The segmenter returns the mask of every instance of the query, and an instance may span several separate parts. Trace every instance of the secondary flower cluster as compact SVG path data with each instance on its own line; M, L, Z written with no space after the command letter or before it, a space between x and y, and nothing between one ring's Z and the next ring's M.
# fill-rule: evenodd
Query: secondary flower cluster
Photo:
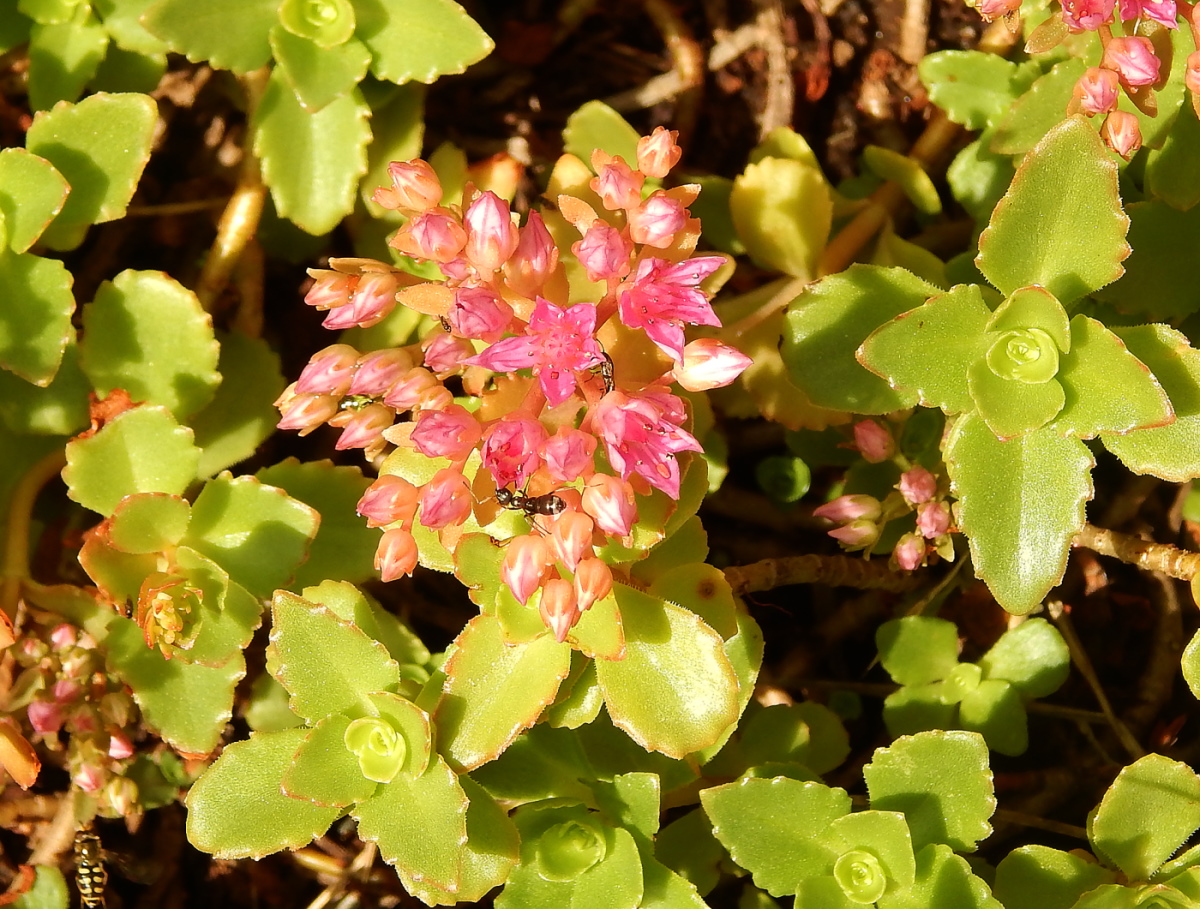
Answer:
M1163 59L1170 60L1170 44L1159 27L1177 30L1181 14L1190 28L1194 44L1200 48L1200 6L1170 0L1061 0L1061 10L1032 33L1028 44L1039 51L1049 50L1067 35L1095 30L1103 48L1099 65L1089 67L1076 83L1067 113L1081 112L1088 116L1104 116L1101 134L1108 146L1127 160L1141 147L1142 141L1138 119L1133 113L1116 109L1122 90L1139 110L1152 117L1158 108L1152 90L1161 87L1168 74L1162 67ZM1200 49L1188 55L1184 77L1186 87L1191 93L1193 106L1200 112ZM986 20L1016 12L1022 0L979 0L974 5ZM1148 37L1157 30L1163 41Z
M936 477L923 467L911 464L900 454L889 429L875 420L863 420L853 426L854 446L868 463L899 462L904 469L895 490L883 500L864 494L843 495L814 510L814 515L839 524L828 533L850 551L870 550L877 544L885 524L916 511L916 531L903 534L893 547L892 558L895 567L910 571L922 566L934 552L946 558L954 554L950 537L952 526L950 507Z
M561 642L586 608L611 590L612 572L595 554L598 547L629 536L637 519L637 497L655 490L678 499L681 477L677 454L702 448L686 428L687 409L670 385L697 392L731 383L750 362L743 354L711 338L685 342L684 325L720 326L701 284L727 263L722 256L692 256L700 228L687 209L699 190L694 185L644 193L646 178L663 178L681 157L674 134L660 128L638 143L635 165L596 151L588 189L556 197L556 213L531 212L522 226L503 198L467 185L460 204L448 204L435 171L423 160L390 164L391 186L376 191L375 202L408 218L389 244L414 260L437 264L445 279L428 283L372 260L332 260L330 270L309 270L315 280L305 302L328 313L323 324L331 329L374 325L399 303L437 319L423 340L411 346L363 353L339 343L318 353L279 400L280 427L308 432L325 423L342 428L338 448L361 448L372 458L390 445L431 459L437 468L425 483L388 465L360 501L358 512L384 531L375 562L386 581L412 572L419 558L415 524L439 533L452 550L456 533L472 518L485 529L505 506L528 516L530 531L507 542L503 580L523 604L537 593L541 617Z

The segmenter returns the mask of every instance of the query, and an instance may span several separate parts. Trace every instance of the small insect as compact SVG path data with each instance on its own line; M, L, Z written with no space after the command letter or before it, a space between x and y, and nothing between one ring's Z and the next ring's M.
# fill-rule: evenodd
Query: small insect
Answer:
M439 316L439 321L442 328L445 332L449 333L453 330L447 318L443 315L444 316Z
M363 394L343 396L339 405L339 409L343 411L358 412L363 410L376 401L372 396Z
M597 367L604 383L605 394L611 393L615 389L614 366L612 358L605 351L601 355L603 359L601 363Z
M74 847L76 866L76 882L80 895L81 906L85 909L105 909L105 890L108 878L102 855L101 839L86 827L76 833Z
M565 504L562 498L553 493L536 496L529 496L506 488L497 490L496 495L497 502L503 507L523 512L529 517L557 515L565 509Z

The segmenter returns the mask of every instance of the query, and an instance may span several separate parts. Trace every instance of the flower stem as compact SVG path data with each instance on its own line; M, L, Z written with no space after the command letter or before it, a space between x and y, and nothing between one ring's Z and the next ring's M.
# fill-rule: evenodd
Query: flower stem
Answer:
M1110 556L1148 571L1157 571L1177 579L1192 581L1200 570L1200 553L1191 553L1171 545L1146 541L1136 537L1086 523L1074 540L1074 545L1088 548L1099 554Z
M44 485L61 472L66 463L65 451L57 449L44 456L29 469L19 481L11 497L5 524L5 538L2 570L3 580L0 586L0 608L10 622L15 616L22 586L29 578L29 539L33 507L38 494Z

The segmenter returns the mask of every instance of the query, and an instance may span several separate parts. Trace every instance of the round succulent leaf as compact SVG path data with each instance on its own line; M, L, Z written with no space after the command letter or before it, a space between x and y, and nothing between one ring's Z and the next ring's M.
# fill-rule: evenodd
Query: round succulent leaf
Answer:
M202 477L210 477L253 455L261 443L274 432L280 414L273 404L286 385L281 372L279 357L265 341L236 331L218 334L220 349L217 368L221 381L209 403L189 418L188 422L195 434L196 445L202 450L198 473ZM342 560L343 565L351 561L349 547ZM327 512L327 520L335 520L339 515Z
M1200 163L1192 152L1200 142L1200 121L1193 105L1184 104L1180 108L1161 149L1152 151L1148 154L1146 166L1146 186L1152 199L1163 201L1180 211L1187 211L1200 202ZM1130 215L1136 223L1136 217L1131 210ZM1131 224L1131 235L1135 229Z
M65 877L57 867L44 865L33 866L34 876L31 884L28 889L9 904L15 909L57 909L70 905L70 897Z
M126 390L133 399L167 407L181 421L209 402L222 378L217 371L219 348L213 332L211 317L203 310L195 294L162 272L126 270L100 286L92 303L83 308L84 333L80 343L81 366L99 394L106 396L118 387Z
M168 49L164 43L146 30L141 21L141 17L148 4L142 0L92 0L91 4L94 10L98 13L114 43L119 47L127 51L145 55L164 55Z
M936 617L914 615L888 621L879 627L875 636L880 662L894 681L902 685L920 685L945 679L958 664L959 647L958 630L954 623Z
M523 605L505 584L500 587L497 594L494 609L489 611L499 620L506 644L524 644L546 634L547 628L539 613L540 602L542 591L539 587Z
M1075 853L1034 844L1016 848L1007 854L997 866L993 892L1004 906L1022 906L1031 909L1059 909L1073 906L1083 894L1112 882L1116 876L1112 871Z
M7 148L0 152L0 208L7 231L9 248L15 253L24 253L35 243L50 222L60 213L70 191L66 179L46 160L22 148Z
M863 162L870 171L884 180L895 182L919 211L927 215L936 215L942 211L941 199L932 180L920 162L908 156L884 147L868 144L863 150Z
M270 43L278 66L300 105L310 113L316 113L337 99L350 93L365 78L372 54L362 42L353 38L333 47L325 48L312 39L294 34L279 25L271 30Z
M577 623L570 631L567 638L571 645L587 656L594 659L613 660L623 659L625 654L625 640L621 615L615 596L611 593L590 606L580 617Z
M272 608L273 622L268 653L268 669L291 694L291 708L312 724L332 714L346 712L355 715L374 714L371 693L394 689L400 682L399 668L382 645L366 636L360 629L338 618L327 608L314 605L290 593L279 591L274 598Z
M721 876L721 867L726 855L724 848L713 836L711 824L702 808L697 808L677 818L663 828L655 839L654 857L693 884L701 894L706 894L716 886Z
M928 54L919 62L918 75L928 90L931 101L953 121L971 130L979 130L1000 119L1022 95L1032 80L1029 70L994 54L977 51L946 50Z
M1090 438L1101 432L1122 433L1141 428L1152 428L1169 424L1174 418L1170 400L1151 371L1128 350L1119 337L1098 321L1079 314L1071 320L1072 348L1063 358L1058 376L1066 393L1066 404L1053 426L1056 432Z
M829 874L838 853L823 841L822 835L835 820L850 812L850 799L844 790L829 787L817 782L803 782L783 777L769 779L744 778L736 782L701 790L701 803L712 824L713 834L729 852L734 861L752 874L756 884L777 898L794 892L803 879Z
M890 734L895 737L936 729L953 728L956 724L958 709L957 702L945 698L945 685L940 682L904 686L887 696L883 705L883 718Z
M794 159L784 158L765 158L749 166L735 179L730 198L730 210L737 234L752 259L762 267L806 280L816 278L818 260L825 247L831 229L833 208L832 189L819 168Z
M977 661L987 679L999 679L1009 682L1027 699L1041 698L1053 693L1065 682L1070 672L1070 656L1066 643L1056 628L1043 618L1031 618L1005 632L989 650Z
M283 29L292 35L311 40L320 48L332 48L342 44L353 35L356 23L354 9L349 0L284 0L279 9L279 20Z
M401 777L379 787L375 795L351 809L351 813L358 821L358 833L361 838L378 846L385 861L404 873L442 890L457 891L461 880L463 859L467 841L466 817L468 801L456 774L441 758L435 758L422 776L410 779Z
M1063 122L1063 114L1072 98L1074 87L1087 69L1087 62L1081 57L1074 56L1055 65L1049 72L1042 75L1012 104L1004 117L996 124L994 137L991 143L991 152L1008 156L1021 156L1033 149L1055 125Z
M996 807L987 747L982 737L976 733L963 731L935 731L900 737L888 748L877 749L872 760L863 771L873 809L902 812L906 816L917 853L929 844L945 844L958 851L973 852L978 842L990 834L992 829L988 821Z
M288 848L297 849L322 834L341 813L340 808L319 806L284 794L279 783L309 732L305 727L271 733L252 733L248 740L231 744L190 789L187 796L187 836L193 846L222 858L258 858Z
M164 42L171 51L184 54L193 63L207 62L215 68L232 70L240 76L267 64L271 55L267 34L278 19L279 0L213 0L200 4L185 0L159 0L147 8L141 22L150 33Z
M1122 262L1131 252L1125 238L1130 222L1122 209L1117 187L1117 166L1094 129L1081 117L1070 117L1049 131L1020 164L1007 193L998 205L986 230L979 236L978 268L1006 296L1025 286L1038 284L1066 305L1122 276Z
M879 909L1003 909L999 901L994 898L985 881L973 873L968 862L945 845L939 843L929 845L918 851L916 858L917 869L916 880L911 888L906 891L886 895L878 903Z
M642 864L643 894L640 906L649 909L656 907L678 907L678 909L705 909L708 905L702 897L697 886L684 876L676 873L657 860L644 858Z
M111 514L125 495L150 492L180 495L195 478L200 452L192 443L192 430L180 426L164 407L142 406L123 412L108 422L92 436L74 439L66 445L67 464L62 474L68 488L68 497L87 508L105 515Z
M58 369L50 383L44 387L30 384L27 380L5 370L0 370L0 417L7 428L23 436L72 436L89 426L89 412L88 395L92 388L79 367L77 346L69 340Z
M371 482L357 466L334 465L328 460L301 462L292 457L260 470L254 476L262 483L283 490L292 500L310 508L320 519L308 550L308 557L295 568L289 587L295 588L314 585L327 580L357 583L376 577L373 561L375 549L379 540L379 530L368 527L355 511L355 506Z
M579 875L573 882L570 909L635 909L641 905L644 892L642 862L636 841L630 831L620 828L608 830L608 847L603 859Z
M875 329L862 343L856 354L858 361L893 387L903 389L926 406L937 407L950 414L973 409L974 404L968 390L967 371L983 354L986 348L985 328L991 314L977 285L959 285L947 293L933 297L926 303L901 314Z
M738 717L738 682L719 635L691 612L621 584L614 584L614 591L624 624L626 651L624 660L597 662L597 674L612 721L644 748L676 758L711 746Z
M344 714L336 714L323 719L312 728L296 750L293 759L284 771L280 784L284 794L290 798L303 800L319 806L342 808L370 798L378 787L378 783L363 776L357 756L346 747L345 733L352 720Z
M127 496L119 503L110 519L108 532L111 544L120 551L133 554L161 553L175 546L186 532L190 519L190 505L183 497L161 493L146 493Z
M736 634L738 629L737 617L738 607L729 584L720 568L701 562L691 562L670 569L660 574L646 590L649 594L674 603L695 613L726 640Z
M973 566L997 600L1009 613L1028 614L1062 578L1072 540L1084 524L1084 506L1093 493L1090 471L1095 461L1081 440L1060 436L1051 425L1009 441L1000 441L976 414L962 416L951 429L944 454L956 498L956 521L970 543Z
M661 782L657 774L646 772L632 772L618 775L610 781L598 780L593 787L599 809L611 822L634 833L647 844L659 830L661 807Z
M1016 756L1024 753L1029 744L1027 714L1018 689L1006 681L998 679L983 680L974 690L965 694L959 704L959 716L958 725L965 729L978 732L984 737L989 747L1000 754Z
M968 369L968 389L979 415L998 439L1005 440L1016 438L1044 426L1056 417L1063 409L1067 397L1062 384L1053 378L1036 385L1013 377L998 375L990 362L992 358L990 350L988 358L978 360ZM988 337L1001 347L1013 339L989 333ZM1059 358L1054 354L1053 359L1056 365Z
M738 632L726 641L723 648L737 678L738 690L736 716L740 717L748 705L753 695L764 653L764 642L762 630L747 612L739 611L736 615ZM735 719L712 745L695 753L692 758L700 764L705 764L721 751L739 725ZM820 747L806 752L807 758L819 763L833 759L838 753L837 740L820 733Z
M853 851L863 851L877 859L886 878L884 886L880 887L878 881L868 882L872 888L879 887L879 893L871 902L878 900L884 891L891 893L910 887L915 882L916 865L911 836L904 815L898 812L867 810L844 815L832 821L821 839L841 856Z
M311 234L318 235L331 231L352 209L359 179L366 171L366 147L370 140L369 109L357 89L334 100L315 113L304 110L278 67L272 73L254 116L254 152L262 161L263 178L270 190L277 212Z
M94 76L108 46L108 33L86 4L80 4L71 21L32 25L28 50L28 94L30 107L36 111L47 110L60 101L76 101Z
M136 603L142 583L151 574L160 568L160 553L150 553L135 555L124 553L112 546L103 523L86 536L78 556L81 566L106 600L118 605L126 606Z
M946 177L953 196L975 221L985 223L1010 184L1015 169L1010 157L997 154L991 150L991 142L994 132L988 129L975 141L959 152L947 169ZM968 259L973 258L965 254L960 254ZM948 281L952 284L960 281Z
M569 116L563 131L563 146L566 153L574 155L582 161L589 162L594 150L600 150L614 157L620 156L630 167L636 167L636 151L640 134L620 113L602 101L595 100L584 103Z
M344 621L354 624L371 638L383 644L395 661L403 666L427 666L430 661L429 651L412 630L397 617L383 608L377 601L349 583L342 581L325 581L318 585L304 588L300 594L308 602L324 606Z
M1200 208L1193 207L1181 212L1161 201L1150 200L1130 204L1127 210L1130 218L1129 243L1138 252L1127 261L1125 274L1115 283L1097 293L1097 298L1114 305L1124 312L1136 313L1150 319L1175 320L1194 314L1200 306L1189 289L1194 271L1188 267L1194 254L1194 245L1191 241L1200 229Z
M240 652L219 667L215 668L176 659L166 660L158 650L147 647L142 631L133 621L117 617L112 622L105 644L108 650L108 663L130 688L146 724L177 750L195 754L207 754L216 748L232 712L234 688L245 675L245 663Z
M739 733L743 759L746 765L753 766L773 761L788 761L803 764L818 775L830 772L845 760L850 751L848 735L840 719L824 705L814 702L804 702L797 704L775 704L759 710L740 724Z
M788 127L777 127L752 149L748 159L750 163L757 163L766 158L792 159L819 168L819 161L814 151L803 136Z
M1089 837L1094 846L1131 880L1147 880L1200 826L1200 777L1187 765L1157 754L1150 754L1123 768L1104 796L1089 823Z
M260 673L252 682L247 705L242 712L251 730L257 732L272 732L304 725L302 719L292 712L289 706L289 694L269 673Z
M583 781L596 776L579 737L568 729L557 729L541 722L522 735L497 759L473 771L470 777L486 789L493 798L520 804L541 802L557 797L567 797L578 800L594 800L591 788Z
M453 652L443 668L447 676L442 696L434 714L439 750L453 766L469 771L499 756L522 730L532 725L555 696L570 667L571 648L546 634L522 644L506 644L500 622L493 616L482 615L471 620L456 639Z
M460 73L489 54L494 46L490 36L453 0L357 0L354 4L358 20L357 35L373 53L372 72L380 79L397 83L412 81L431 83L443 75Z
M1181 668L1185 680L1194 697L1200 699L1200 632L1197 632L1191 639L1182 653Z
M572 658L571 674L560 688L558 699L545 712L545 723L554 728L574 729L594 721L603 705L603 695L596 678L595 662L576 651Z
M1049 335L1057 349L1065 353L1070 349L1071 339L1070 317L1057 299L1042 287L1032 286L1017 289L995 310L987 326L988 332L1001 332L1037 329Z
M42 240L55 249L73 248L82 237L79 227L114 220L123 216L149 158L158 111L155 102L147 95L136 93L96 93L74 105L63 102L48 111L37 113L27 133L26 146L28 151L49 161L69 183L70 193L62 210L43 235Z
M504 557L504 551L487 533L468 533L461 537L455 551L454 576L467 588L473 602L484 612L491 612L504 585L500 575L500 567Z
M379 717L388 721L402 737L406 745L406 756L398 772L405 777L417 777L424 773L429 764L431 749L431 729L429 716L411 701L390 692L378 692L370 695L370 699Z
M0 367L37 386L48 386L54 378L74 333L71 318L75 305L72 289L73 276L60 261L24 253L16 253L5 246L0 248Z

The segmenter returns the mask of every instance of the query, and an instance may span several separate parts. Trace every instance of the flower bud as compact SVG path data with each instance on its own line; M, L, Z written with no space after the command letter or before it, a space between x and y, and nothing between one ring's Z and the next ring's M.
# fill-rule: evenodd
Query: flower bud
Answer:
M548 438L542 445L541 454L549 473L555 480L565 483L571 483L585 473L594 469L594 454L597 444L596 436L568 427L560 426L554 436Z
M534 591L541 585L551 561L549 547L540 535L529 534L511 539L506 548L501 570L502 578L518 601L525 605Z
M1116 0L1062 0L1063 20L1069 31L1076 33L1084 31L1093 31L1110 20L1116 4Z
M571 245L571 250L586 270L589 281L597 281L626 276L630 270L630 256L632 252L632 245L617 229L598 219L587 230L580 240Z
M397 522L409 523L413 518L419 501L419 488L400 476L389 474L383 474L376 479L363 494L355 508L359 515L367 518L367 526L374 528Z
M388 173L392 180L392 187L377 187L372 200L385 209L396 210L406 213L421 212L434 207L441 201L443 191L435 171L427 162L418 159L405 162L391 162L388 167Z
M881 463L890 459L894 456L896 450L894 441L888 429L874 420L863 420L856 424L853 428L855 446L868 463Z
M130 739L125 733L118 729L110 729L109 736L108 756L116 760L123 760L131 757L134 753L134 747Z
M308 269L308 274L314 279L314 283L305 295L304 302L320 311L332 310L347 304L359 280L358 276L330 270L318 269Z
M1195 95L1200 95L1200 50L1191 53L1187 58L1184 79L1186 88Z
M63 723L64 717L61 705L52 701L36 699L29 703L26 709L29 722L35 733L43 734L54 734L60 729Z
M862 519L852 521L842 526L829 531L829 535L839 541L844 547L853 550L870 548L879 539L880 531L879 527L872 521Z
M558 248L546 227L543 218L536 212L531 212L526 223L518 232L518 243L515 252L504 265L504 275L509 286L520 295L532 299L543 291L547 280L557 266L559 254Z
M339 397L326 395L304 395L295 393L295 382L276 400L275 405L281 412L281 418L276 428L287 430L298 430L301 436L306 435L322 425L338 413L340 401Z
M342 330L354 327L369 327L383 320L395 308L398 283L395 273L388 271L364 274L358 281L354 292L346 305L330 310L322 323L323 327L332 330Z
M454 468L443 468L423 487L421 495L420 524L433 529L437 529L460 524L470 516L472 500L469 486L461 471Z
M1020 9L1022 0L980 0L974 5L977 11L984 20L990 22Z
M592 549L593 520L585 514L575 511L565 511L554 520L551 535L553 550L556 559L573 572L585 554L590 554Z
M464 460L477 445L482 435L480 424L475 416L460 405L454 404L441 411L425 410L418 415L411 439L417 450L431 458L444 457L454 461Z
M411 575L418 562L418 549L412 533L399 527L383 532L375 553L374 566L384 582L389 582L405 575Z
M1118 100L1119 78L1114 71L1091 66L1077 82L1074 91L1074 98L1080 110L1088 116L1107 113L1115 108Z
M903 473L897 486L906 502L913 505L920 504L929 500L935 495L937 487L937 480L935 476L923 467L917 466Z
M358 409L342 410L329 420L330 425L342 428L342 432L335 444L337 450L357 448L368 449L378 444L382 438L382 433L395 422L395 412L390 408L380 403L372 403Z
M424 353L424 365L440 379L444 379L461 371L462 361L473 355L475 351L471 344L465 340L438 330L426 343Z
M678 131L669 131L659 125L649 136L639 138L637 146L637 168L647 176L655 178L664 178L682 157L682 151L676 143Z
M641 190L645 180L645 175L631 169L621 156L616 156L606 161L604 153L597 150L592 157L593 166L598 175L590 181L589 186L599 196L606 210L614 211L635 207L641 201Z
M836 523L844 523L855 520L862 519L873 521L879 518L882 512L882 507L879 500L871 496L863 494L854 494L841 496L813 510L814 517L825 518Z
M413 367L384 394L383 402L397 411L401 412L412 409L420 400L423 393L428 389L439 386L437 379L429 370L422 367Z
M657 191L645 200L635 209L629 212L628 219L629 235L632 242L662 249L671 246L677 233L686 225L688 217L687 209L678 200L667 195L662 191Z
M893 557L897 566L902 570L911 571L919 567L925 559L925 542L921 535L914 533L907 533L900 538L893 551Z
M300 374L295 386L296 392L302 394L320 394L335 395L339 397L346 395L349 391L359 356L358 351L346 344L334 344L314 354Z
M467 232L457 218L445 209L433 209L415 216L390 239L389 245L403 253L417 258L446 264L460 255L467 241Z
M1158 81L1161 64L1149 39L1141 36L1113 37L1106 45L1101 63L1102 67L1116 71L1126 85L1134 87L1154 84Z
M562 578L554 578L544 583L539 604L539 612L543 621L559 643L564 642L571 628L577 623L581 614L573 585Z
M1140 149L1142 142L1139 124L1136 115L1115 109L1108 114L1101 128L1100 136L1110 148L1127 161Z
M69 623L60 623L51 630L49 639L55 650L62 651L69 649L75 646L78 640L77 628Z
M595 473L586 483L581 502L582 509L593 518L597 527L610 536L619 537L628 536L637 517L637 511L632 487L624 480L607 474Z
M372 352L360 357L347 393L351 395L382 396L409 370L414 366L412 356L405 350L398 348L391 348Z
M586 611L593 603L606 597L612 591L613 581L611 570L607 564L598 558L584 558L578 564L575 570L574 585L580 611Z
M139 791L137 783L128 777L116 776L109 781L106 787L102 801L106 801L114 813L119 817L130 817L142 811L139 800Z
M107 776L106 772L102 767L89 763L80 767L72 777L72 783L85 793L95 793L101 789Z
M460 287L455 290L455 301L448 312L446 318L453 331L462 338L480 339L490 343L499 340L509 328L514 314L511 306L491 290L480 287ZM465 356L470 356L474 353L473 349Z
M950 525L950 512L948 504L944 502L929 502L917 507L917 529L926 539L933 539L948 532Z
M492 191L485 191L468 206L463 219L467 234L467 239L463 253L466 259L481 272L488 273L498 270L516 250L518 243L518 232L512 221L512 215L509 205Z
M676 363L671 376L688 392L698 392L730 385L752 363L751 359L739 351L714 339L707 338L690 342L684 347L682 360Z

